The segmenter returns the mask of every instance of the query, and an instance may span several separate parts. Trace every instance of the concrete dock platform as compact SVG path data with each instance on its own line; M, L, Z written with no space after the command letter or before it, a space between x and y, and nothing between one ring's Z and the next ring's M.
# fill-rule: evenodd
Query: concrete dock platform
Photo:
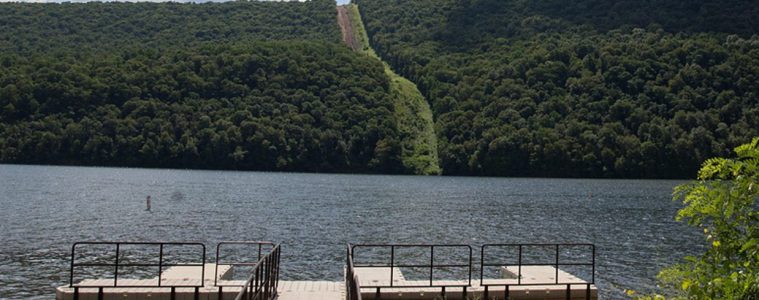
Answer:
M521 284L536 284L547 283L543 285L517 285L520 283L515 276L508 279L487 279L483 281L483 285L499 285L488 287L488 300L505 300L505 285L509 285L509 299L531 299L562 300L567 299L567 285L546 284L555 282L557 272L556 268L549 266L521 266L522 277ZM393 286L419 286L411 288L380 288L380 298L386 300L427 300L440 299L442 289L438 287L425 287L430 285L429 280L407 280L398 268L393 268ZM390 268L358 268L353 269L358 277L363 299L377 299L376 288L368 288L372 286L390 286ZM569 289L570 299L586 299L589 293L590 299L597 299L597 287L591 283L589 287L587 282L571 274L559 269L559 282L570 283ZM479 279L473 279L470 285L466 289L468 299L485 299L485 286L481 285ZM445 294L447 300L463 300L463 287L448 287ZM443 286L463 286L469 284L468 280L434 280L432 284ZM518 274L519 270L512 266L505 266L504 271Z
M441 299L441 287L426 287L431 283L427 280L408 280L399 268L359 268L354 269L361 286L362 299L377 299L376 289L369 286L389 286L391 270L393 286L419 286L410 288L380 288L380 298L386 300L426 300ZM520 285L515 275L520 272L516 266L504 266L502 272L506 278L502 279L489 279L482 281L486 285L501 285L488 287L487 300L505 300L505 285L509 284L509 299L544 299L551 300L567 299L567 285L556 285L552 284L527 286ZM345 283L341 281L279 281L277 299L286 300L346 300ZM158 277L149 279L119 279L119 285L139 286L127 288L108 288L103 290L103 300L171 300L170 288L156 288ZM219 287L214 286L214 264L205 264L204 287L198 288L199 300L232 300L240 291L245 282L238 280L227 280L232 269L228 266L219 266L218 285L225 285L220 294ZM199 285L200 267L192 267L177 266L166 269L162 274L162 285ZM597 288L591 284L589 290L587 283L579 278L562 270L558 270L559 282L572 282L569 287L570 299L585 299L589 292L591 299L597 299ZM522 284L529 284L555 282L557 271L553 266L521 266ZM85 286L100 286L113 284L112 278L80 281L79 300L97 300L99 291L95 288L89 288ZM485 287L480 285L479 279L472 278L471 286L466 288L468 299L485 299ZM195 288L175 288L175 300L195 300ZM448 287L446 291L446 300L463 300L463 287ZM57 289L56 300L73 300L74 289L65 286ZM467 285L469 281L435 280L434 285L459 286ZM143 288L139 285L152 286Z

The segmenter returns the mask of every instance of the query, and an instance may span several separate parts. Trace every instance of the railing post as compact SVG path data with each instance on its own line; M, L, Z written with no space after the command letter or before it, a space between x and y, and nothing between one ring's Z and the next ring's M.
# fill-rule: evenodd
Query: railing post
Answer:
M434 285L433 284L433 278L434 260L434 246L430 246L430 286Z
M248 285L248 289L251 291L248 294L248 300L253 299L253 297L259 298L258 297L258 295L257 295L255 290L253 286L253 282L251 280Z
M271 273L271 266L270 257L266 259L265 260L265 274L264 278L265 278L264 282L265 286L265 299L270 299L271 288L269 282L270 277Z
M71 258L70 275L69 287L73 287L74 270L75 262L75 249L77 244L75 242L72 246L71 254Z
M220 248L223 242L221 242L217 244L216 249L215 266L214 271L214 286L217 286L218 284L218 270L220 255Z
M267 269L266 262L264 259L262 262L261 268L261 272L260 283L262 299L268 299L268 289L266 285L266 277Z
M269 265L267 260L263 259L262 271L260 281L260 283L263 295L263 299L267 299L268 300L268 295L269 291L268 284L267 280L268 278Z
M162 270L163 264L163 248L164 244L162 242L159 246L159 253L158 280L158 286L160 287L162 284L162 274L163 268Z
M395 246L393 245L391 245L391 249L390 268L390 284L391 288L393 286L394 260L394 252Z
M357 278L354 273L352 257L352 249L351 244L347 244L346 255L346 300L359 300L360 291L358 288ZM392 253L391 255L391 263L392 261Z
M275 260L272 256L271 260L272 266L272 270L270 275L269 282L272 292L272 299L276 298L277 292L275 284L276 282L274 279L278 266Z
M522 263L522 245L519 245L518 248L518 279L518 284L521 285L521 281L522 273L521 275Z
M484 262L485 251L485 247L488 245L485 245L481 246L481 254L480 258L481 262L480 267L480 285L482 286L484 278L485 260Z
M472 281L472 260L473 250L471 246L468 246L469 252L469 264L468 273L469 277L468 279L468 283L471 287Z
M261 273L260 264L255 270L255 276L254 281L255 287L254 292L258 295L260 291L259 282L259 274Z
M205 271L206 253L206 249L205 244L202 244L202 252L201 271L201 276L200 281L201 279L201 286L205 286Z
M264 259L265 264L264 267L264 275L262 284L265 286L265 299L269 300L270 298L270 294L271 292L269 282L271 270L271 263L269 259Z
M274 265L273 270L271 282L273 291L274 298L278 296L278 292L277 287L278 289L278 283L277 278L279 270L279 263L278 258L273 258L272 260Z
M555 284L558 284L559 282L558 278L559 270L559 245L557 244L555 248Z
M595 283L595 245L591 245L592 251L592 275L591 273L592 278L591 283Z
M281 247L277 246L274 246L277 248L276 255L276 261L277 267L276 272L276 276L275 281L276 279L275 288L278 288L279 279L280 269L280 262Z
M120 249L120 245L118 242L116 245L115 270L114 275L114 287L118 286L117 282L118 280L119 261Z

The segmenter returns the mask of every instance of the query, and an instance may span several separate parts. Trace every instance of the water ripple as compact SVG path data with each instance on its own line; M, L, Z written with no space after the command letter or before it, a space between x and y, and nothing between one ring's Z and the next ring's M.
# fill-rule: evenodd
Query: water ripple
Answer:
M597 247L597 282L603 299L621 298L624 289L651 290L659 269L701 249L702 240L698 233L672 220L678 206L670 198L672 188L680 182L671 181L523 179L303 174L28 166L0 165L0 233L0 298L23 299L51 299L55 287L68 283L68 267L71 243L84 240L193 241L206 243L210 247L221 240L270 240L283 243L283 280L341 280L344 249L346 243L459 243L477 246L488 243L594 243ZM153 212L143 211L147 194L153 197Z

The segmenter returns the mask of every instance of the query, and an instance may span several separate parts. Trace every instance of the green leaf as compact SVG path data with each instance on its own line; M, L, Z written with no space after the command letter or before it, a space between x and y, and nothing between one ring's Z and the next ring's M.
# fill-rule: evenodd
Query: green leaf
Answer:
M747 251L747 250L752 248L757 244L757 240L753 238L748 241L742 246L740 251L743 252Z
M686 280L688 279L684 280L683 281L681 285L681 287L683 290L687 290L690 287L692 283L691 280Z

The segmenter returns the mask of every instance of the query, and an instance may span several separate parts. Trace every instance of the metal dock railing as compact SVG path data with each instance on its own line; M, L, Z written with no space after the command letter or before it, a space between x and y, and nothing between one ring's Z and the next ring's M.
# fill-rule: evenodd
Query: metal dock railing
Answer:
M168 299L175 300L190 294L194 300L199 300L201 295L215 294L217 300L232 299L230 292L238 300L271 300L277 297L277 288L279 283L280 245L269 242L249 241L219 242L216 249L215 264L206 264L206 247L203 243L181 242L77 242L72 245L68 289L62 294L65 299L79 300L83 290L87 290L87 295L96 294L95 299L104 300L107 295L143 295L147 298L167 293ZM222 257L224 247L233 245L245 247L258 254L251 261L226 261ZM124 278L125 274L124 270L131 268L158 268L153 279L138 279ZM243 266L252 268L245 281L219 280L233 268ZM191 262L181 263L177 262L167 263L167 251L181 249L192 254ZM133 262L122 257L126 247L139 249L130 249L141 254L150 253L147 261ZM85 278L75 282L78 277L86 276L92 273L80 269L96 269L108 268L113 270L106 272L113 278ZM95 251L98 255L85 256L80 250L85 246L102 250ZM211 275L206 269L213 265L213 279L206 277ZM176 261L187 257L186 253L172 258ZM141 272L142 277L151 272ZM149 247L157 248L147 252ZM158 259L155 263L149 262Z
M595 246L591 244L487 244L481 246L479 266L472 266L472 247L467 245L423 244L412 244L349 245L347 251L346 274L346 300L373 299L467 299L471 297L486 299L597 299L597 291L595 287ZM421 250L427 254L421 254L417 250L417 257L426 255L428 263L399 263L397 259L397 249L412 249ZM408 280L401 271L402 268L409 269L419 268L428 270L426 275ZM379 263L359 263L356 258L360 249L364 253L374 254L375 261L379 258ZM581 271L586 279L571 274L561 268L586 268ZM435 279L437 270L447 269L449 278ZM472 282L473 267L479 268L480 281ZM442 254L435 249L448 249L447 254ZM452 268L462 269L458 273L450 272ZM538 296L534 293L537 289L542 292ZM498 277L493 277L492 273L501 273ZM498 268L498 272L494 272L493 268ZM403 297L404 292L409 296Z

